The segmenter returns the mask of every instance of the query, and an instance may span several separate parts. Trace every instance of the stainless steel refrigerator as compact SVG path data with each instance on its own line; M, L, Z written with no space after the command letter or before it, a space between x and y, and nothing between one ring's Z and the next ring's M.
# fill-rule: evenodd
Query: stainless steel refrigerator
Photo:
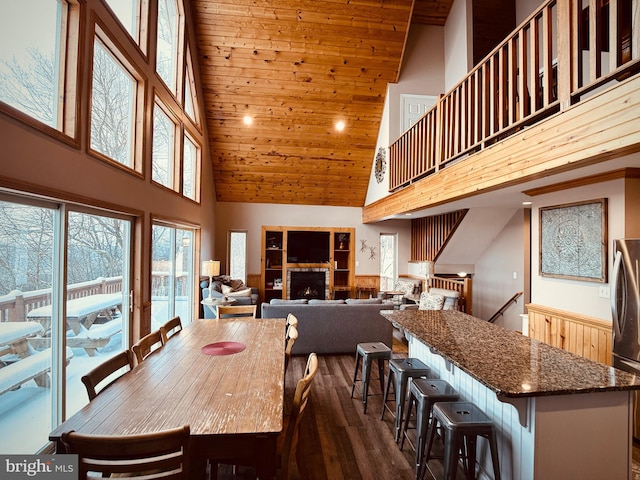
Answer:
M640 379L640 239L620 239L614 241L614 264L610 286L613 327L613 366L637 375ZM634 400L633 405L634 415L633 436L636 441L640 441L640 393L634 390Z

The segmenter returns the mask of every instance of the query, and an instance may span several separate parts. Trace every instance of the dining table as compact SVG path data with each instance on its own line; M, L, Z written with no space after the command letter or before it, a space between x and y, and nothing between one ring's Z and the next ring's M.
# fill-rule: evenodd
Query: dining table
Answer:
M49 438L56 444L56 452L65 453L60 441L62 433L71 430L86 434L121 435L155 432L188 424L191 430L189 469L189 479L206 478L208 461L217 459L250 461L255 465L259 478L274 478L277 467L276 441L283 428L285 319L258 319L229 318L225 319L196 319L130 372L122 376L79 411L52 431Z

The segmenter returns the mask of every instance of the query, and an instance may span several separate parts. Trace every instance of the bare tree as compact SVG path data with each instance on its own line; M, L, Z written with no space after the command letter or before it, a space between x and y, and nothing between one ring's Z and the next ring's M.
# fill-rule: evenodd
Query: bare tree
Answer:
M48 56L37 49L27 48L28 56L21 64L15 56L10 59L0 59L0 98L7 103L50 126L55 127L56 112L54 100L56 96L55 79L56 70L52 54Z

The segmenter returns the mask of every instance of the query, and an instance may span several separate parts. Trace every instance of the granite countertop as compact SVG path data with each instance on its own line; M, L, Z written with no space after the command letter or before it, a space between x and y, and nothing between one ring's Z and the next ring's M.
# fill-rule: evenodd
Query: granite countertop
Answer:
M454 364L493 391L500 397L524 397L584 393L621 390L640 390L640 379L631 374L585 358L522 335L516 332L454 310L425 311L413 310L382 310L380 315L397 324L436 353Z

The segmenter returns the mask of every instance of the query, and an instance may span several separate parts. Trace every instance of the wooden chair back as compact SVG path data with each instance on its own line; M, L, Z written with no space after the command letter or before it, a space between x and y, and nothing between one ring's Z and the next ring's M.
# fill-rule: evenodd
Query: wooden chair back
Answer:
M297 328L298 324L298 320L296 316L294 314L290 313L287 316L287 326L293 326Z
M256 319L257 305L221 305L217 306L218 312L218 318L243 317Z
M182 326L181 319L178 315L168 321L163 325L160 328L163 344L167 343L168 339L182 330Z
M114 356L97 366L86 374L81 377L81 380L85 386L90 401L94 399L98 394L112 384L116 380L133 369L133 354L130 350L126 350ZM116 377L112 376L117 372L128 367L128 370L122 372ZM107 382L97 391L98 386L109 377Z
M163 346L163 339L160 330L156 330L139 339L131 348L131 349L135 356L138 364L139 364L152 353L159 349Z
M292 353L292 349L294 344L298 337L298 331L296 327L290 324L287 330L286 338L285 355L285 373L286 373L288 366Z
M285 479L289 477L289 465L292 459L295 459L295 454L297 446L299 427L303 415L308 403L310 393L311 383L318 370L318 360L315 353L311 353L308 358L303 378L299 380L295 391L291 413L281 435L285 435L280 440L281 450L279 451L280 457L281 478Z
M188 479L188 467L190 432L190 426L176 428L153 433L119 436L87 435L74 432L66 432L62 434L61 441L69 454L77 454L79 463L79 479L100 478L100 474L106 478L112 475L137 477L143 474L145 479ZM97 472L96 476L88 472Z

